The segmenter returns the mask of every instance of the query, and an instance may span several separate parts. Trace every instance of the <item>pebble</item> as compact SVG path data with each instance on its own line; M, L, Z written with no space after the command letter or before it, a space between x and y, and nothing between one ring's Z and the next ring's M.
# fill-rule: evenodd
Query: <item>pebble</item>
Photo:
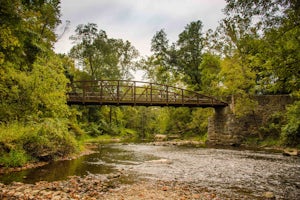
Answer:
M265 192L264 195L265 198L268 199L275 199L275 196L273 192Z

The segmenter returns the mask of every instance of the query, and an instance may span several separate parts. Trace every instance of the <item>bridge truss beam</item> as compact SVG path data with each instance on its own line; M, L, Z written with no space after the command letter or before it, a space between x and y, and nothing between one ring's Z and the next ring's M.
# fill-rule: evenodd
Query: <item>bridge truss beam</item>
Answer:
M221 101L209 96L203 95L199 93L171 86L166 85L135 81L117 80L98 80L94 81L75 81L70 84L71 91L68 94L67 104L72 105L72 104L83 105L120 105L143 106L163 106L186 107L224 107L228 105L226 102Z

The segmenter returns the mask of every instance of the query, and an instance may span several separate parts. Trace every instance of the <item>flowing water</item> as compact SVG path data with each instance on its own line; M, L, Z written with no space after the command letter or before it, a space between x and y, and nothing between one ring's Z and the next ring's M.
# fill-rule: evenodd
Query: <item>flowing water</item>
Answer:
M276 199L300 199L300 157L286 157L279 153L269 153L261 151L205 148L165 146L155 146L143 144L137 144L123 145L115 144L113 145L102 145L97 149L97 153L81 157L75 160L54 162L48 165L36 169L32 169L0 176L0 182L7 183L14 181L18 181L28 183L33 183L40 180L48 181L61 180L73 175L102 174L114 173L121 169L126 171L129 175L125 181L134 181L135 177L171 181L183 181L194 185L221 193L227 194L229 196L242 197L248 199L260 199L265 192L272 192L276 197Z

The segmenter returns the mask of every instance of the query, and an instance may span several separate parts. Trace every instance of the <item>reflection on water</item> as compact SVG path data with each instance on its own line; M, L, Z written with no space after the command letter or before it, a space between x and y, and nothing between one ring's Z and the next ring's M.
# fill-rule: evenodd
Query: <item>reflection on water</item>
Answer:
M83 176L89 173L96 174L107 174L117 172L118 169L124 169L131 174L153 179L184 181L197 185L233 196L239 199L239 197L246 197L249 199L260 199L264 192L273 192L277 199L297 199L300 195L300 157L285 157L278 153L270 153L246 150L215 149L209 148L175 147L163 147L139 144L137 145L108 145L100 146L94 154L81 157L75 160L63 161L54 162L50 164L36 169L32 169L8 174L0 176L0 182L7 183L14 181L18 181L28 183L33 183L41 180L48 181L61 180L73 175ZM156 162L145 162L152 160L158 160L160 159L172 161L164 163ZM131 175L130 179L135 179Z
M43 180L44 181L51 181L67 179L69 175L70 176L77 175L81 176L90 173L104 174L113 172L115 169L108 165L94 165L90 163L94 161L92 160L97 161L103 152L104 151L100 151L99 153L83 156L73 160L57 161L44 166L38 168L25 170L20 172L16 172L0 176L0 182L5 183L9 183L13 181L28 183L32 183Z
M95 148L96 153L88 155L83 156L73 160L57 161L41 167L7 174L0 176L0 182L8 184L14 181L19 182L30 183L34 183L38 181L51 181L62 180L66 179L70 176L82 176L86 175L90 173L95 174L106 174L118 172L117 171L116 165L135 165L140 164L144 161L156 159L156 157L148 155L140 154L136 154L132 151L119 148L113 148L114 145L100 145L96 150Z

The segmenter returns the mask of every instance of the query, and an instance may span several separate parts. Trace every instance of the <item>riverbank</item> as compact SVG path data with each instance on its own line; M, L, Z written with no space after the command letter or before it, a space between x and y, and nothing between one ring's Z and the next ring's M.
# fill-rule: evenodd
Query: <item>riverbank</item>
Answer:
M44 162L38 161L40 162L34 162L28 163L23 166L17 167L1 167L0 165L0 175L3 174L7 173L16 172L29 169L41 167L50 163L51 161ZM63 160L69 160L78 158L82 156L91 154L95 152L93 149L97 146L93 145L95 144L87 143L84 148L81 152L77 154L73 154L66 157L61 157L57 159L56 160L56 161Z
M270 152L277 153L281 153L285 156L300 156L300 149L294 148L287 148L276 146L256 146L243 144L239 146L231 146L225 145L227 146L217 145L210 145L204 144L206 143L202 141L188 140L172 140L168 141L158 141L147 143L154 146L181 146L196 147L207 148L226 149L231 149L250 150L256 150Z

